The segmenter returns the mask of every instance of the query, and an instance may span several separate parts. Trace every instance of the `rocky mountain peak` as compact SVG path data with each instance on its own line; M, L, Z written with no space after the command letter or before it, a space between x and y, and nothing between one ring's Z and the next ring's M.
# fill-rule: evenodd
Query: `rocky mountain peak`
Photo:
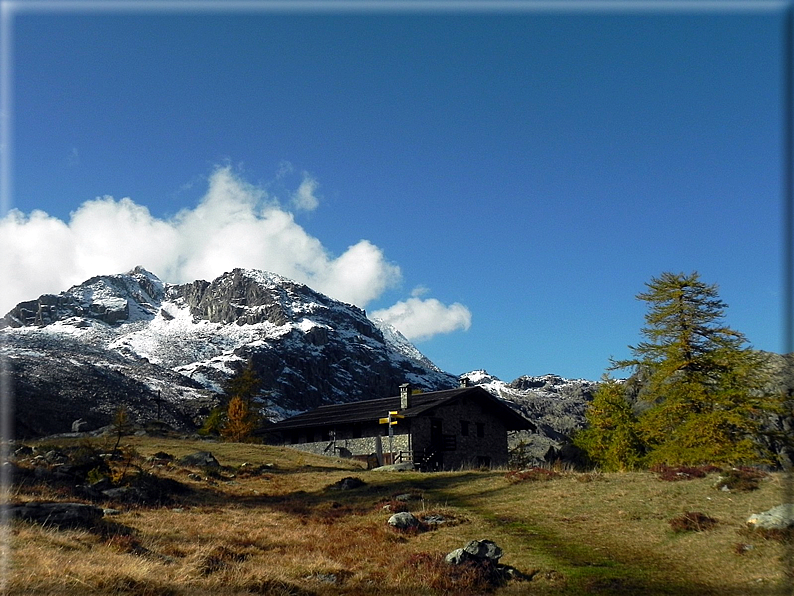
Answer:
M509 388L524 391L534 389L542 389L549 392L558 393L563 392L565 387L569 387L573 384L580 386L586 386L590 387L596 385L595 382L582 379L567 379L555 374L546 374L539 376L534 376L524 375L514 380L508 384Z
M307 317L330 319L356 328L357 332L382 339L362 310L354 306L341 303L319 293L304 285L272 273L255 270L238 268L222 275L211 282L200 280L188 284L169 286L167 292L168 298L179 304L186 305L194 317L214 323L245 325L268 323L278 326L299 322Z
M21 302L0 320L0 328L31 326L43 327L59 321L71 319L82 319L82 323L91 320L110 324L152 318L156 312L163 298L165 284L154 275L141 267L137 267L131 271L123 274L95 276L78 285L72 287L58 295L46 294L35 300Z
M262 398L275 417L331 403L390 396L405 382L428 391L456 386L456 378L438 369L395 329L385 335L358 307L336 301L296 282L271 273L238 268L210 281L199 280L184 284L166 284L141 266L123 274L96 276L57 295L49 294L19 304L2 319L0 348L12 366L17 397L17 420L38 420L35 428L26 422L17 425L34 434L67 430L77 417L96 424L106 421L122 402L131 407L133 415L141 419L152 416L152 403L164 406L164 418L180 427L203 415L231 375L250 364L263 383Z

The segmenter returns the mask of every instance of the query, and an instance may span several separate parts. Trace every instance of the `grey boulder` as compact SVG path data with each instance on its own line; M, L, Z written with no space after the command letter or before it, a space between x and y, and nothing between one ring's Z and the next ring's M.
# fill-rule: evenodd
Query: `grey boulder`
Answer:
M205 451L201 451L182 457L179 461L180 465L192 467L207 467L216 468L220 467L218 460L213 456L211 452Z
M459 565L468 562L497 564L503 553L502 549L490 540L471 540L465 547L456 549L448 554L444 559L448 564Z
M397 529L401 530L405 530L419 527L420 523L418 519L414 515L409 512L401 512L393 515L388 519L388 524Z
M782 504L761 513L751 515L747 520L747 524L755 528L768 529L781 529L794 528L794 504Z

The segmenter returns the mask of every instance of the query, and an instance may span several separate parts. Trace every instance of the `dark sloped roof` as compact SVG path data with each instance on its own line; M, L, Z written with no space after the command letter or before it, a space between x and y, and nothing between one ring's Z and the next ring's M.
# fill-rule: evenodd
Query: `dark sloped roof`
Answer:
M462 396L480 401L485 402L492 413L503 420L508 430L533 430L535 425L497 398L480 387L467 387L410 395L409 408L400 410L401 401L399 396L341 404L322 406L314 410L300 414L269 426L268 432L306 428L331 427L364 422L372 422L387 416L389 411L397 411L406 418L419 416L431 409L450 402Z

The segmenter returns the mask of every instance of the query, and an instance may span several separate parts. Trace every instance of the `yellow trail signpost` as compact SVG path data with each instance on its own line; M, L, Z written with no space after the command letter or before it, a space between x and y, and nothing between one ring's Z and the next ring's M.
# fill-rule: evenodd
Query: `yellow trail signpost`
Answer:
M399 411L389 411L387 417L383 418L379 418L379 424L388 424L389 448L390 457L392 465L394 463L393 440L393 431L392 427L397 424L399 419L403 419L405 417L397 412Z

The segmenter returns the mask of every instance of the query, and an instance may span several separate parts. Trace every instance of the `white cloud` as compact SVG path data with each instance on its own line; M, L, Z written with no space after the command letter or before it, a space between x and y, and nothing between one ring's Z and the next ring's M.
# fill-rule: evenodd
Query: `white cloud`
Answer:
M0 316L21 301L34 299L42 294L60 292L95 275L121 273L141 264L167 282L182 283L201 279L210 280L238 266L271 271L303 283L334 298L362 307L402 280L400 268L387 260L381 249L368 240L360 240L337 256L329 254L319 239L309 235L281 205L262 188L249 184L227 167L219 167L210 175L207 193L194 208L185 209L168 219L157 218L145 207L128 198L101 197L83 203L66 222L38 210L26 215L13 209L0 222ZM471 316L467 308L458 303L446 307L435 299L419 299L428 291L420 286L407 301L373 314L395 325L408 339L426 339L434 334L469 328ZM317 181L306 175L293 197L295 207L300 202L304 208L315 208Z
M302 181L298 189L292 196L292 205L297 209L301 211L314 211L319 205L319 199L315 194L319 185L316 180L307 173L304 172Z
M399 267L388 262L380 249L363 239L337 257L331 256L318 239L311 236L262 189L246 182L232 172L230 167L215 169L210 178L207 193L195 208L183 210L169 220L154 218L147 208L127 198L119 200L107 196L86 202L73 212L68 223L36 210L28 217L15 209L0 220L0 279L0 310L5 313L18 302L35 298L44 293L57 293L94 275L119 273L141 264L166 281L180 283L201 279L210 280L236 267L256 268L275 272L304 283L335 298L363 307L401 279ZM317 182L313 182L301 192L310 197Z
M68 226L74 259L69 268L75 271L73 283L78 283L88 277L99 274L117 273L128 270L139 264L153 271L168 270L178 245L178 231L168 222L154 218L146 207L136 204L127 197L117 201L107 195L85 203L72 213Z
M12 209L0 222L0 302L3 306L3 314L19 301L38 297L41 288L48 292L58 288L64 289L73 283L74 279L80 275L75 262L76 251L71 230L65 223L39 210L34 211L27 217L18 211Z
M325 288L324 292L331 296L340 296L346 293L352 293L361 297L361 301L351 303L360 305L368 302L380 296L384 290L395 285L401 279L401 273L399 267L388 263L380 249L366 240L362 240L355 245L351 246L325 270L325 278L317 280L317 288Z
M412 341L421 341L442 333L448 333L459 330L469 330L471 323L471 313L468 308L458 302L447 306L436 299L422 299L418 297L426 292L426 288L417 288L414 292L414 296L405 301L398 302L389 308L372 312L370 317L381 319L397 328L406 338Z

